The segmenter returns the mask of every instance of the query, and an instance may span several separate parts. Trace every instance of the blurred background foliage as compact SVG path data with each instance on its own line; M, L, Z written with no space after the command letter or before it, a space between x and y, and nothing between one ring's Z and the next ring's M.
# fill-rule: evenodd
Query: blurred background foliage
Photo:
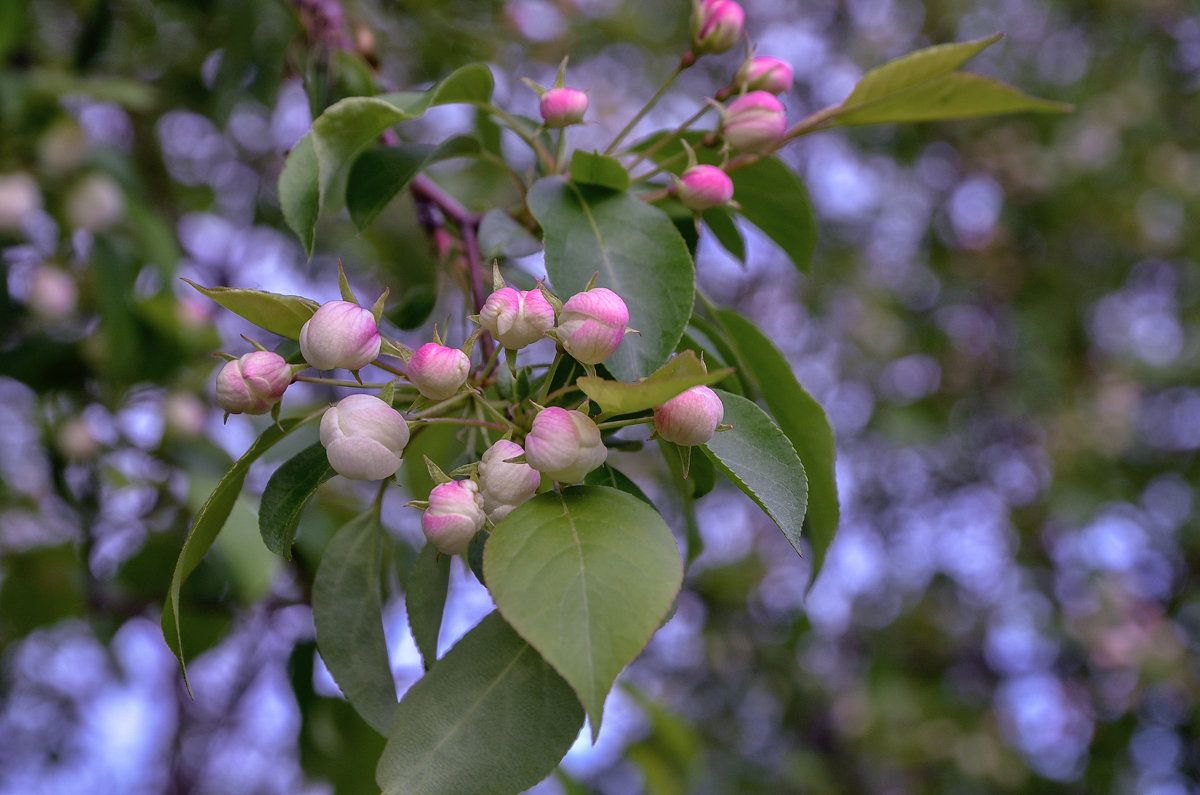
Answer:
M924 45L1007 33L969 67L1078 108L1071 117L1014 117L821 133L785 150L811 191L821 234L812 274L799 275L771 243L750 231L744 265L703 239L697 255L700 287L751 316L791 358L804 385L827 407L838 433L843 525L818 583L741 494L721 487L698 504L706 549L689 574L677 613L623 679L597 747L579 743L543 792L1195 792L1200 786L1200 599L1196 491L1200 429L1200 242L1190 221L1200 202L1200 11L1182 0L865 2L746 0L748 28L760 51L792 62L798 82L786 103L793 117L841 100L865 68ZM215 348L241 352L250 329L178 279L334 298L338 257L365 295L392 286L388 318L405 329L448 316L454 299L411 202L401 198L363 235L339 218L323 223L311 261L283 225L274 186L284 156L320 110L341 96L426 84L465 62L486 61L498 77L497 100L526 115L537 106L518 76L548 83L561 56L570 53L572 84L588 88L594 120L575 142L601 147L686 49L688 5L587 0L332 2L328 0L8 0L0 8L0 677L0 792L368 792L381 742L341 699L315 653L305 594L325 540L353 512L358 494L335 480L310 508L293 567L263 550L248 497L184 593L195 701L189 700L158 630L158 611L192 512L256 431L243 416L223 426L211 403ZM733 55L701 60L638 130L677 124L737 68ZM483 161L439 167L436 179L468 203L520 207L505 173ZM498 134L459 108L441 108L401 132L430 142L471 128L498 147ZM445 646L489 609L468 573L455 570ZM387 511L398 591L421 535L399 494ZM620 460L682 532L661 459L623 454ZM398 598L385 611L399 686L421 673ZM251 470L251 492L302 442ZM288 402L321 404L332 392L296 386ZM417 467L405 469L415 495L430 487ZM450 440L431 432L419 440L427 452Z

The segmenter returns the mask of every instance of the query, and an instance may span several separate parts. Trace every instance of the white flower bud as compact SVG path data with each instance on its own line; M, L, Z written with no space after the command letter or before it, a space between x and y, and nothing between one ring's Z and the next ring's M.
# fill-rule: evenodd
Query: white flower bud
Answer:
M320 439L326 450L330 465L337 472L347 478L362 480L378 480L392 476L400 466L402 452L409 439L409 429L402 415L382 400L372 395L356 394L345 398L324 413L320 427Z
M379 353L381 342L377 323L371 311L349 302L338 300L323 304L302 327L299 338L302 355L309 364L319 370L331 370L341 368L356 371L375 360Z
M478 472L484 509L491 520L496 524L518 506L533 497L541 483L540 473L526 463L506 463L506 460L522 455L526 451L518 444L508 440L499 440L484 452L479 465Z
M603 463L607 456L607 449L603 443L599 429L591 419L579 411L570 411L557 407L542 409L535 417L530 431L525 440L526 460L530 466L560 483L573 483L581 481L586 474Z

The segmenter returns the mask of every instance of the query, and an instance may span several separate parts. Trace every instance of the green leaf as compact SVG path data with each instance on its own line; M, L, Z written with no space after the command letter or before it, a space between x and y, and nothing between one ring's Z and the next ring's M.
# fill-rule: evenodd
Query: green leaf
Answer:
M260 534L268 549L287 560L292 558L291 550L300 518L304 508L319 486L336 474L330 465L323 445L318 441L302 451L279 467L272 475L264 489L260 503L258 521Z
M444 159L479 152L479 142L469 136L456 136L438 146L423 144L405 144L393 146L377 146L366 151L357 157L350 169L346 191L346 203L352 219L359 231L369 226L397 195L404 190L416 174L430 163Z
M840 106L846 113L913 88L957 69L984 49L1003 37L998 33L987 37L971 41L933 46L913 52L870 70L860 79L849 96Z
M494 611L469 632L421 679L410 688L397 708L390 736L376 770L376 780L386 795L442 795L446 793L505 795L524 791L549 775L573 743L583 723L583 711L568 684Z
M187 283L225 308L268 331L293 340L298 340L301 328L319 307L315 301L295 295L285 295L250 289L223 287L205 287L183 278Z
M201 509L196 514L190 531L176 563L161 621L165 641L179 660L186 685L187 681L181 630L179 624L180 594L183 583L199 564L218 536L240 495L249 468L256 460L289 432L318 416L314 414L301 419L286 419L281 422L283 429L276 425L270 425L224 475Z
M583 485L600 486L607 486L631 494L647 504L653 507L653 503L650 499L635 482L622 472L614 467L606 463L588 473L584 478Z
M686 245L667 215L628 193L576 185L560 177L546 177L535 184L527 195L529 208L544 230L546 268L555 290L564 299L584 288L595 272L599 272L597 285L614 290L626 303L630 313L630 326L642 335L628 335L605 365L616 377L627 382L646 375L666 363L677 344L690 317L694 295L694 268Z
M410 572L405 595L406 608L410 629L421 654L425 670L430 669L437 660L437 649L445 602L448 590L451 556L439 554L433 545L427 543L422 549Z
M803 554L800 538L807 505L808 483L804 467L791 442L768 415L753 402L733 394L717 390L725 409L723 422L733 426L731 430L716 433L703 449L720 469L775 522L798 553Z
M597 403L605 413L610 415L636 413L659 406L693 386L715 384L734 372L731 368L706 372L704 366L692 351L684 351L647 378L635 383L618 382L590 376L578 378L576 384L586 395Z
M280 206L287 224L300 239L308 256L312 256L315 240L315 228L320 211L319 180L319 168L313 144L312 134L303 137L289 153L278 181Z
M718 320L750 376L757 382L767 407L790 440L804 463L809 482L809 500L808 519L814 581L819 573L827 551L837 530L839 519L838 495L835 479L835 443L833 431L823 408L798 383L786 358L755 326L736 312L725 310L718 312Z
M793 170L774 157L764 157L748 166L734 171L730 175L734 184L734 198L741 206L741 214L782 248L798 269L805 272L809 269L816 236L816 226L812 208L804 183Z
M478 236L482 259L489 260L498 257L522 257L537 253L541 248L540 242L522 225L512 218L508 212L498 209L493 209L485 213L480 222Z
M618 191L625 191L630 185L629 174L619 161L614 158L594 152L589 153L581 150L574 150L570 165L570 172L572 179L575 183L594 185Z
M432 145L420 144L375 147L364 152L356 159L349 173L346 195L346 204L354 223L359 230L366 228L407 185L426 163L435 149Z
M630 494L606 487L579 486L540 495L518 507L497 526L484 550L484 569L489 589L501 614L572 686L589 715L594 740L600 729L605 698L619 672L641 652L671 607L682 581L682 563L672 533L656 510Z
M372 510L343 526L332 539L324 553L313 584L312 603L317 645L325 664L349 702L371 727L386 736L397 708L395 687L390 668L383 629L380 587L380 547L383 531L376 511Z
M954 71L906 91L837 117L837 123L844 126L900 122L929 121L1022 112L1062 113L1072 111L1072 105L1033 97L1011 86L978 74Z
M745 244L742 236L731 216L729 211L723 208L712 208L702 212L702 218L718 242L733 256L741 262L745 262Z
M313 146L318 164L319 201L322 208L338 209L345 200L345 185L351 165L386 129L400 122L420 117L431 105L485 102L490 98L493 85L491 72L483 64L472 64L459 69L425 92L401 92L374 97L349 97L330 106L313 123Z

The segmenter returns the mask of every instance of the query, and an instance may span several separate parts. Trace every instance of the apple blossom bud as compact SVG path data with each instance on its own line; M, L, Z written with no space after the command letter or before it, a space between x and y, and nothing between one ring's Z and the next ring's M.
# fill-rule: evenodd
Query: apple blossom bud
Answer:
M705 386L694 386L654 409L654 425L658 436L667 441L683 446L691 446L703 444L710 440L723 416L723 404L713 390Z
M401 464L401 456L410 434L407 424L401 414L378 397L364 394L355 394L342 399L338 404L327 409L321 420L320 439L333 469L344 477L361 480L379 480L393 475Z
M460 554L466 550L471 540L484 524L485 516L477 484L471 480L445 482L434 487L429 496L429 505L422 518L422 529L428 541L444 554Z
M126 206L124 193L118 182L106 173L93 173L80 180L66 197L64 211L69 225L73 228L82 228L94 232L108 229L124 218Z
M556 330L559 340L567 352L578 361L585 364L597 364L608 358L619 346L625 334L629 318L628 310L623 300L614 292L606 288L597 288L574 295L566 301L559 315L559 324Z
M747 60L739 69L734 78L734 84L749 91L760 90L775 94L785 93L791 89L793 82L793 69L789 64L779 59L767 56L759 56Z
M485 302L479 313L479 326L489 332L500 345L507 349L518 350L542 338L547 330L553 327L555 320L554 310L540 290L520 291L505 287L492 293Z
M502 439L493 444L483 455L479 464L478 473L484 509L491 520L497 523L518 506L530 499L537 491L541 480L539 472L527 464L505 462L526 452L518 443Z
M218 374L216 392L216 401L219 407L229 413L263 414L269 411L279 401L294 378L291 366L278 354L268 351L254 351L225 364Z
M18 172L0 176L0 232L14 233L20 230L21 224L26 215L42 208L42 197L36 182L29 174Z
M710 165L697 165L686 170L677 184L677 195L681 203L688 209L699 212L726 204L732 199L734 188L730 177L720 168Z
M581 481L586 474L602 464L607 456L607 450L602 441L599 429L591 419L581 412L557 407L542 409L535 417L531 429L525 440L526 459L529 465L538 471L561 483L572 483Z
M407 377L423 396L432 400L444 400L456 394L466 381L470 370L470 360L462 350L433 343L426 343L416 350L408 364Z
M708 53L722 53L734 46L742 35L744 24L744 12L741 6L732 0L703 0L695 6L692 18L692 52L696 55Z
M552 88L545 91L540 100L540 112L547 127L554 128L560 128L581 122L588 107L588 99L586 93L578 89L566 88Z
M309 364L319 370L329 370L341 368L355 371L374 361L380 351L381 341L376 320L371 311L346 301L337 300L323 304L302 327L299 338L302 355Z
M47 321L58 321L68 316L75 310L77 302L77 291L75 283L71 276L62 269L48 265L41 265L34 269L31 279L27 303L31 311L40 318Z
M177 392L169 395L164 400L162 410L167 433L174 436L185 437L193 437L198 435L203 429L207 414L207 409L204 403L191 392Z
M87 423L82 417L73 417L68 419L59 426L55 435L55 445L62 456L74 462L84 462L93 458L100 452L100 443L92 432Z
M726 142L735 149L750 152L762 152L768 150L786 131L786 116L782 105L777 98L765 91L751 92L732 101L723 114L722 133Z

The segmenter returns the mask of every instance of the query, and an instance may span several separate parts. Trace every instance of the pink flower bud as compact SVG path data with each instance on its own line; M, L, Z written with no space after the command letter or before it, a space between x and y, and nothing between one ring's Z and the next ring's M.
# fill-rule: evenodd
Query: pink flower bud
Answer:
M479 314L479 324L504 348L518 350L542 338L555 323L555 312L540 290L520 291L506 287L492 293L485 302Z
M685 171L677 185L677 195L682 204L689 209L699 212L728 203L732 198L734 189L732 181L722 169L711 165L697 165Z
M578 361L587 364L597 364L608 358L619 346L624 336L629 319L629 313L625 303L617 294L606 288L595 288L588 291L576 294L565 302L559 316L559 324L556 330L561 343L568 353Z
M732 0L702 0L694 9L692 20L692 51L696 56L708 53L722 53L734 46L742 35L744 24L744 12L741 6Z
M299 338L302 355L309 364L319 370L329 370L341 368L357 370L372 362L378 355L381 343L377 323L371 311L349 302L338 300L323 304L302 327Z
M225 364L218 374L216 392L216 401L219 407L229 413L263 414L269 411L279 401L294 378L292 369L280 355L267 351L254 351Z
M505 462L526 452L519 444L508 440L499 440L484 453L480 462L478 472L484 510L493 522L498 522L536 493L541 481L540 473L527 464Z
M56 321L64 319L75 310L77 303L77 289L73 278L62 269L48 265L39 265L33 272L27 301L29 307L35 315L46 321Z
M456 394L466 381L470 370L470 359L461 350L433 343L426 343L416 350L408 364L407 377L423 396L432 400L444 400Z
M434 487L429 496L429 506L422 518L422 529L428 541L444 554L459 554L466 550L471 540L484 524L485 516L477 484L471 480L442 483Z
M723 416L723 404L713 390L705 386L694 386L654 409L654 426L659 436L665 440L683 446L691 446L703 444L710 440Z
M355 394L345 398L325 412L320 423L320 440L326 450L330 465L337 472L347 478L362 480L378 480L391 476L400 466L402 452L409 439L409 429L402 415L378 397L364 394Z
M588 99L584 91L570 88L551 88L544 93L540 101L540 112L547 127L558 128L580 123L588 107Z
M582 412L553 407L541 410L535 417L530 431L525 440L526 459L529 465L538 471L561 483L572 483L581 481L586 474L602 464L607 456L607 450L602 441L600 431L594 422Z
M95 231L102 231L113 226L125 217L126 207L125 194L118 182L109 175L102 173L94 173L85 177L76 184L65 199L64 213L70 226Z
M0 175L0 233L14 233L20 230L21 224L25 216L42 208L42 197L36 181L29 174L21 172Z
M725 139L734 149L750 152L763 152L770 148L786 131L787 121L782 105L777 98L765 91L760 90L751 92L731 102L723 115L722 132Z
M739 69L734 78L735 85L751 91L760 90L775 94L785 93L791 89L793 82L793 69L789 64L776 58L765 56L759 56L746 61Z

